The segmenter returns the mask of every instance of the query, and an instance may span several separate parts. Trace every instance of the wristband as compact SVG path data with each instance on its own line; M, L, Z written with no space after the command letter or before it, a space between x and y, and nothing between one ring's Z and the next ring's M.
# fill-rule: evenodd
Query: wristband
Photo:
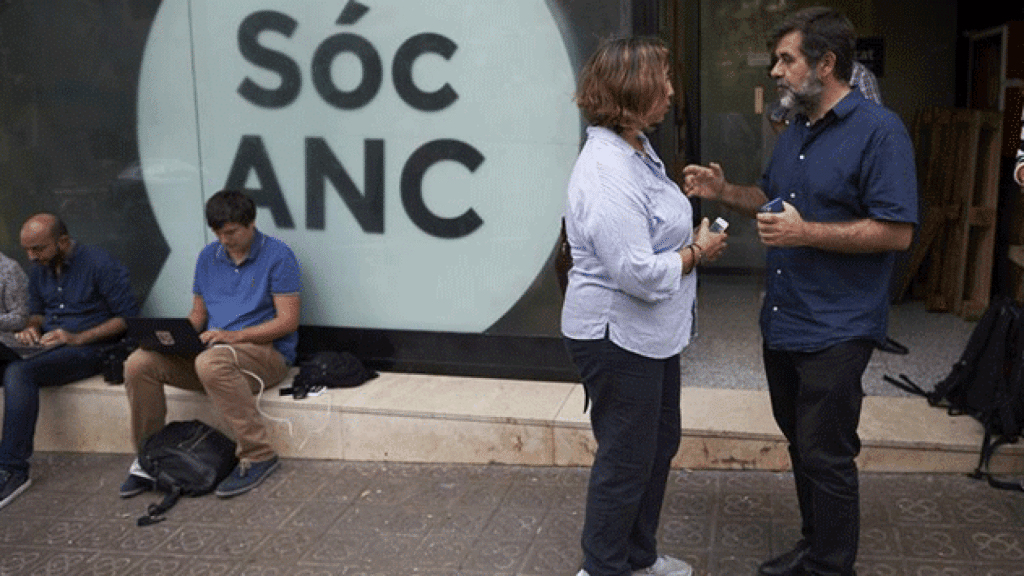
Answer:
M695 266L702 263L703 257L703 249L698 245L695 242L689 245L695 254L696 258L694 265Z
M700 258L697 251L694 248L692 244L685 247L690 250L691 256L691 267L689 272L693 272L696 268L699 262Z

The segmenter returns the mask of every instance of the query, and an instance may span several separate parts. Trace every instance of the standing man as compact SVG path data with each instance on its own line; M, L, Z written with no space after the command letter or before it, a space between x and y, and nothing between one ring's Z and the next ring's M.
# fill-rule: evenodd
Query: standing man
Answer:
M127 329L124 318L138 314L137 302L131 292L127 269L101 248L77 244L70 236L64 223L54 214L40 213L29 218L21 229L20 242L33 264L29 277L29 316L26 328L17 333L18 340L24 344L60 345L56 349L8 365L4 374L4 410L2 438L0 442L0 509L31 485L28 461L33 451L33 440L38 413L40 387L62 385L100 373L103 366L102 348L118 338Z
M809 8L795 13L774 33L773 71L784 104L797 110L797 119L781 134L760 186L739 186L727 182L719 165L685 167L684 173L687 194L718 201L756 218L759 236L767 247L766 290L760 321L764 344L764 362L774 418L788 441L802 523L802 538L794 549L761 565L760 575L853 575L859 537L859 487L855 459L861 446L857 433L863 394L860 380L876 344L885 340L894 252L909 248L917 218L916 180L911 142L901 121L893 112L869 102L849 85L855 35L849 20L830 8ZM781 213L758 213L759 206L772 199L785 200Z
M278 467L278 458L270 444L270 432L253 395L282 382L295 359L300 311L300 280L298 263L291 249L278 239L262 234L255 226L256 208L254 202L241 192L225 190L213 195L206 204L206 221L218 238L200 251L195 270L192 307L188 318L209 348L195 357L170 356L138 348L125 362L125 384L131 412L131 434L138 451L147 438L164 427L166 414L165 385L205 392L228 425L238 444L239 465L214 491L220 498L239 495L257 486ZM153 479L147 476L136 460L120 490L121 497L131 497L154 487Z

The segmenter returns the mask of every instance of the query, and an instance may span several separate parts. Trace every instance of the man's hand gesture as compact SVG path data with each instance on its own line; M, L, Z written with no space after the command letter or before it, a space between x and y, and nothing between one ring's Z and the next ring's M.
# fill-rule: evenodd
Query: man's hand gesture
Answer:
M726 183L723 171L719 164L712 162L706 167L698 165L688 165L683 169L684 183L684 192L689 197L695 197L713 200L720 200Z

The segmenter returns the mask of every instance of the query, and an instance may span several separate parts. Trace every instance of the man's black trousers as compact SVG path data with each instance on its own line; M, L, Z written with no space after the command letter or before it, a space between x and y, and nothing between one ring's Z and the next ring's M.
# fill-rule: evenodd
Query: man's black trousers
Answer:
M804 568L813 575L853 575L858 546L860 517L858 473L855 461L861 446L857 432L863 397L861 379L875 345L869 340L856 340L842 343L817 352L796 352L764 349L764 362L774 418L789 443L789 449L802 519L801 534L811 545Z

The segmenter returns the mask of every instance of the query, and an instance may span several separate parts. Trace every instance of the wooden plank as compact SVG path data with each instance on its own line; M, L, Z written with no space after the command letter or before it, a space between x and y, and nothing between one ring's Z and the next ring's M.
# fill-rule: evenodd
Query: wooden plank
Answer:
M974 138L974 165L966 167L975 175L971 187L964 190L966 195L962 225L963 242L962 251L964 255L962 283L959 288L960 295L956 304L956 314L969 319L979 319L989 305L996 233L996 215L998 203L998 179L1002 146L1002 116L994 112L972 111L972 131Z
M938 211L933 209L926 209L915 246L913 246L906 270L902 277L897 282L897 288L893 296L898 300L902 300L906 295L925 260L931 251L946 217Z
M930 183L930 194L937 199L940 208L946 217L932 250L931 264L927 270L925 307L930 311L943 312L954 311L961 300L963 278L965 231L960 223L965 220L965 204L967 200L963 191L973 187L973 170L967 168L975 163L973 140L974 128L970 111L958 109L941 109L936 116L940 137L936 144L942 148L932 154L930 171L934 178Z
M987 308L991 281L998 199L998 175L1002 138L1002 117L998 113L963 109L932 108L921 111L915 118L913 130L919 177L919 192L924 205L921 229L904 276L897 285L896 297L901 297L915 284L922 288L927 309L931 311L951 311L967 317L977 317Z
M964 288L967 276L967 268L972 264L969 251L970 239L969 208L973 205L973 200L977 177L976 168L978 161L978 142L982 129L980 116L972 110L955 110L954 115L956 120L958 140L954 156L957 173L954 182L954 188L951 192L956 198L958 206L957 218L951 224L952 244L947 252L944 267L948 272L945 276L942 288L944 297L958 313L964 302Z
M925 299L929 310L943 310L949 307L937 296L942 275L942 257L946 243L946 215L951 212L947 206L951 179L953 174L953 164L949 160L948 150L952 143L952 114L950 110L936 107L930 107L921 110L916 114L912 129L920 196L923 207L922 224L907 267L902 278L898 281L897 298L903 298L913 284L925 291L923 296L914 291L914 297L921 296Z

